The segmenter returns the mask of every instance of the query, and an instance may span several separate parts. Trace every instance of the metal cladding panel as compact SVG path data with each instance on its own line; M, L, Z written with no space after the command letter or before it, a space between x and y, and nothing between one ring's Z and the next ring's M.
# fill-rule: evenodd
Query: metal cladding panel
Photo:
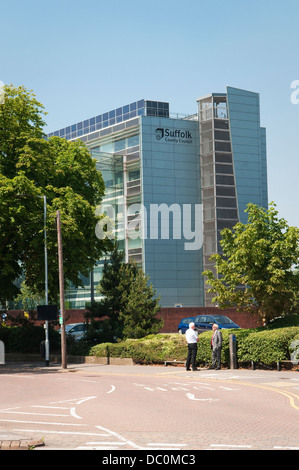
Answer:
M247 220L247 215L244 211L249 203L254 203L260 206L266 206L267 198L266 154L266 144L264 134L261 130L260 123L260 111L259 94L230 87L227 87L227 101L228 105L234 164L240 221L246 224Z
M163 307L172 307L176 304L187 306L203 305L202 252L202 248L195 249L188 249L192 244L192 239L188 240L184 231L183 216L187 205L191 210L192 217L195 217L195 206L201 204L198 122L173 119L166 119L146 116L142 118L142 159L143 203L147 213L147 237L144 241L145 260L145 272L150 275L151 281L161 296L160 302ZM163 223L165 223L166 231L161 232ZM193 224L190 230L194 230L194 219Z

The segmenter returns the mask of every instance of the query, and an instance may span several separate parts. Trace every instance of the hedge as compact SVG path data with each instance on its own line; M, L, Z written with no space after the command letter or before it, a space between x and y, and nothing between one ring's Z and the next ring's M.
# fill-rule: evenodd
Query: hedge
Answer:
M244 329L222 330L223 342L221 359L223 364L229 364L229 336L232 332L236 336L237 350L237 358L239 362L248 361L260 362L269 365L276 362L291 359L295 343L295 351L299 351L299 326L271 329ZM169 334L153 334L141 339L130 339L117 343L102 343L87 349L86 355L100 357L104 357L108 354L112 357L131 357L136 363L149 364L160 364L167 360L185 361L187 353L185 336L177 333ZM45 337L44 328L30 325L21 327L10 327L0 325L0 339L5 343L5 352L40 353L40 343ZM211 363L211 341L212 331L202 333L199 337L197 359L199 363ZM49 332L50 338L51 350L59 349L60 341L60 334L51 328ZM74 352L82 344L79 340L74 346Z
M29 322L22 326L12 326L0 325L0 339L5 344L5 353L14 352L27 353L40 354L40 343L45 340L45 329L41 326L36 326ZM51 328L49 328L49 338L51 350L59 350L60 338L59 333Z
M164 362L166 360L174 359L179 360L185 360L186 352L186 345L185 336L177 334L153 334L141 339L127 339L118 343L105 343L99 344L91 348L89 355L99 357L104 357L109 354L112 357L131 357L135 362L140 363L152 364Z
M294 340L299 339L299 327L290 327L288 328L281 328L273 330L253 332L241 341L238 347L238 360L243 361L248 361L261 362L267 364L285 360L290 360L291 344Z
M229 335L233 333L236 337L237 347L237 357L239 362L246 361L250 361L259 362L270 365L275 362L285 360L290 360L291 353L293 352L291 346L294 341L299 340L299 327L290 327L288 328L281 328L274 330L250 330L244 329L222 330L223 342L221 357L222 363L229 364ZM96 345L90 349L89 355L99 357L106 357L108 352L111 357L131 357L135 362L149 364L162 363L167 360L185 361L187 350L185 335L173 334L158 334L156 335L150 335L145 338L137 340L129 339L119 343L104 343ZM211 340L212 332L206 332L199 335L197 358L198 363L211 363Z

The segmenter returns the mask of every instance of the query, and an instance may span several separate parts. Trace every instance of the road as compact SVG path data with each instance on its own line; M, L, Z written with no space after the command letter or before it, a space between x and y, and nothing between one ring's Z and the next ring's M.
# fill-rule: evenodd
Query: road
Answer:
M37 449L44 450L64 449L73 450L102 450L109 451L130 450L163 451L167 452L201 450L299 450L299 372L251 370L223 370L217 371L201 369L197 372L188 372L182 367L147 366L71 365L64 371L60 367L18 368L12 370L2 366L0 370L0 430L19 434L25 439L44 439L45 446Z

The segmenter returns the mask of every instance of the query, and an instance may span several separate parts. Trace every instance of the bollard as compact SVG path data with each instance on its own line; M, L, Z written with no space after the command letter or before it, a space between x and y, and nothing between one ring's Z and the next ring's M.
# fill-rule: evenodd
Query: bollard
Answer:
M110 355L109 346L106 347L107 359L107 365L110 365Z
M236 341L236 337L234 334L230 334L229 337L229 342L230 360L230 369L237 369L237 360Z
M0 342L0 365L5 365L5 347L3 342L1 340Z

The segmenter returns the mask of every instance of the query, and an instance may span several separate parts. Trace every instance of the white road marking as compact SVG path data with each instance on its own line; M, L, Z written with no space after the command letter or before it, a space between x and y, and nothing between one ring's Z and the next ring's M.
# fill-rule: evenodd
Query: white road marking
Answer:
M227 448L250 448L253 446L249 445L241 445L225 444L210 444L210 447L214 447Z
M0 418L0 422L12 422L17 423L36 424L49 425L68 426L87 426L87 424L81 424L67 423L49 422L30 421L15 420L1 419Z
M81 419L83 418L79 416L76 414L76 410L75 407L72 407L70 410L70 415L75 418L77 419Z
M1 413L17 414L28 415L48 416L65 417L69 417L70 415L63 414L39 413L31 412L13 411L9 411L1 410Z
M148 446L161 446L172 447L174 448L186 446L188 444L179 444L163 443L147 443Z
M72 435L91 436L102 437L106 437L110 435L106 433L93 433L89 432L69 431L60 431L46 430L42 430L38 429L38 432L48 434L55 434ZM15 432L37 432L37 430L31 429L14 429Z
M186 395L188 399L196 401L211 401L209 402L215 401L219 401L218 399L210 398L195 398L195 395L190 393L187 393Z
M77 449L75 450L117 450L118 448L119 447L107 446L90 446L92 447L86 446L80 446L75 448Z
M73 399L64 400L60 401L52 402L49 404L53 404L64 403L73 402L73 403L78 405L81 404L86 401L97 398L96 396L90 396L92 397L87 397L76 399L73 398Z

